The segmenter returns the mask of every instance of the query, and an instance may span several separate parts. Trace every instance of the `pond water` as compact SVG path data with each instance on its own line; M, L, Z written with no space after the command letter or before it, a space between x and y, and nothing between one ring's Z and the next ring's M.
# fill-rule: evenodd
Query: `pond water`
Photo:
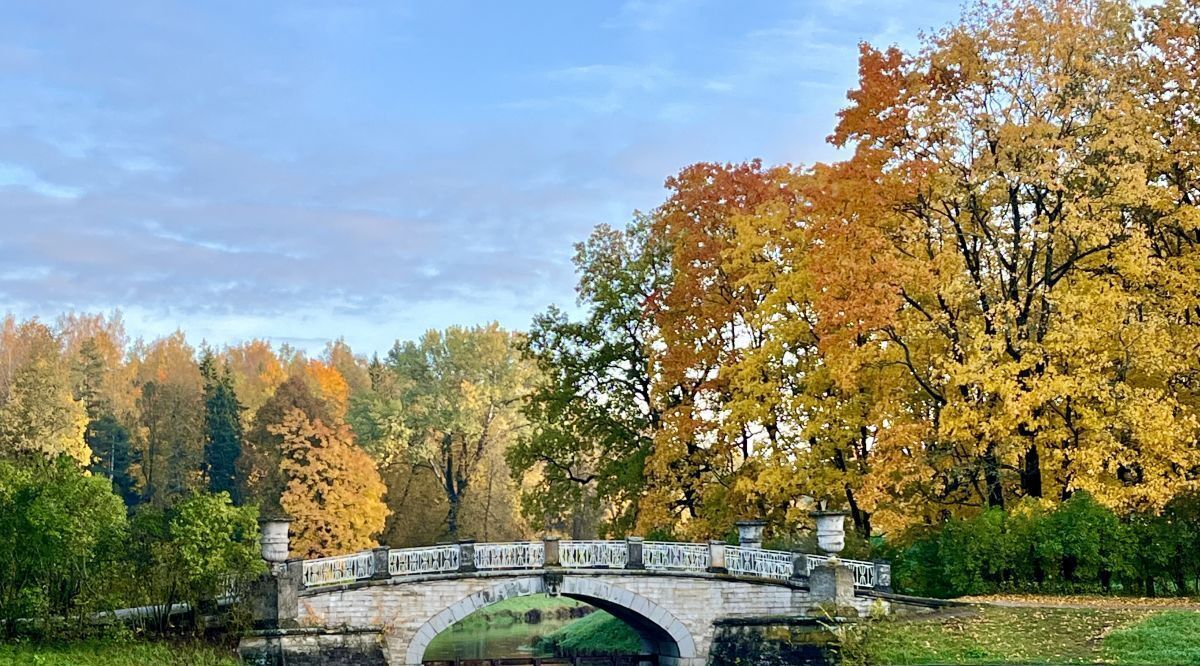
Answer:
M426 661L437 660L553 656L549 653L535 650L534 645L538 639L572 622L571 618L545 618L537 622L527 622L521 619L500 617L490 622L469 622L456 624L434 638L423 657Z

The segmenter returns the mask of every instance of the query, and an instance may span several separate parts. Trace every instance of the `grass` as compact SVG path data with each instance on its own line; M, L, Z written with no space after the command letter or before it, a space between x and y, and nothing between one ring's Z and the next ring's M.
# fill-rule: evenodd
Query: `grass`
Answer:
M1200 664L1200 612L1130 608L1109 609L1091 608L1018 608L982 607L969 613L931 619L885 620L867 628L858 649L862 651L861 662L891 666L1015 664L1080 664L1103 663L1128 665L1179 664Z
M537 644L537 648L563 656L575 656L625 654L639 654L642 650L641 640L635 632L621 620L606 612L596 611L567 625L544 637Z
M199 643L173 643L115 640L110 639L46 644L24 642L14 643L0 643L0 666L236 666L239 662L230 650Z

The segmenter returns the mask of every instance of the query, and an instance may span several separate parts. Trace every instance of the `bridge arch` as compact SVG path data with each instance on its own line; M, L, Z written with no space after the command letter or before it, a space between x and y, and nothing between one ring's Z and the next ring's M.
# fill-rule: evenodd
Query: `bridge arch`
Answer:
M484 589L465 595L431 617L419 627L406 648L404 664L421 665L426 650L435 636L474 612L508 598L553 592L587 603L612 614L625 622L641 636L644 649L666 659L663 663L697 659L697 648L695 639L685 625L670 611L646 597L610 583L595 580L591 578L566 575L560 579L551 579L548 586L546 576L530 576L500 581Z

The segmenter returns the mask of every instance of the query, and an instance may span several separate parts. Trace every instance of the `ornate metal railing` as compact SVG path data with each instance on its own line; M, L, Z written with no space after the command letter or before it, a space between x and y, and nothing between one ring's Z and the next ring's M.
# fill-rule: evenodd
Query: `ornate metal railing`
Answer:
M521 569L540 568L544 566L545 558L544 542L531 542L492 543L478 544L474 545L474 563L476 568L481 570L500 569Z
M374 554L370 551L366 551L349 555L308 560L303 562L302 571L302 579L305 587L311 587L349 582L372 577L375 572Z
M710 547L705 544L682 543L676 542L656 542L648 541L643 543L643 566L649 570L668 570L702 572L707 570L710 565Z
M625 541L569 540L559 542L559 557L561 566L571 568L624 568L628 560L628 547Z
M849 567L853 573L855 586L863 588L873 588L877 585L876 576L876 568L874 563L870 562L838 558L838 562L843 566ZM806 555L806 574L810 574L816 567L827 562L830 558L826 556L816 555Z
M779 551L731 546L725 546L725 553L726 566L729 572L739 575L758 576L782 580L787 580L793 576L795 555L787 551Z
M461 562L461 549L459 545L453 544L428 547L422 547L390 550L388 554L388 564L389 574L393 576L427 573L451 572L459 569Z

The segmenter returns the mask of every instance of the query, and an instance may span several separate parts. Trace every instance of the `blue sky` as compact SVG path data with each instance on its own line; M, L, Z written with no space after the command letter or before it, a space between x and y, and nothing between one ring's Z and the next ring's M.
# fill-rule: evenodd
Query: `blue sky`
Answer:
M917 45L918 34L957 18L958 2L879 1L731 2L688 0L609 2L130 2L109 3L52 1L4 2L0 16L0 309L23 317L122 308L131 334L153 337L182 327L192 340L225 344L258 336L318 350L326 339L343 335L357 351L384 350L429 328L492 321L520 329L550 303L573 304L572 246L598 223L619 224L662 201L664 178L695 161L738 161L758 157L770 162L810 163L837 157L823 141L857 76L857 43Z

